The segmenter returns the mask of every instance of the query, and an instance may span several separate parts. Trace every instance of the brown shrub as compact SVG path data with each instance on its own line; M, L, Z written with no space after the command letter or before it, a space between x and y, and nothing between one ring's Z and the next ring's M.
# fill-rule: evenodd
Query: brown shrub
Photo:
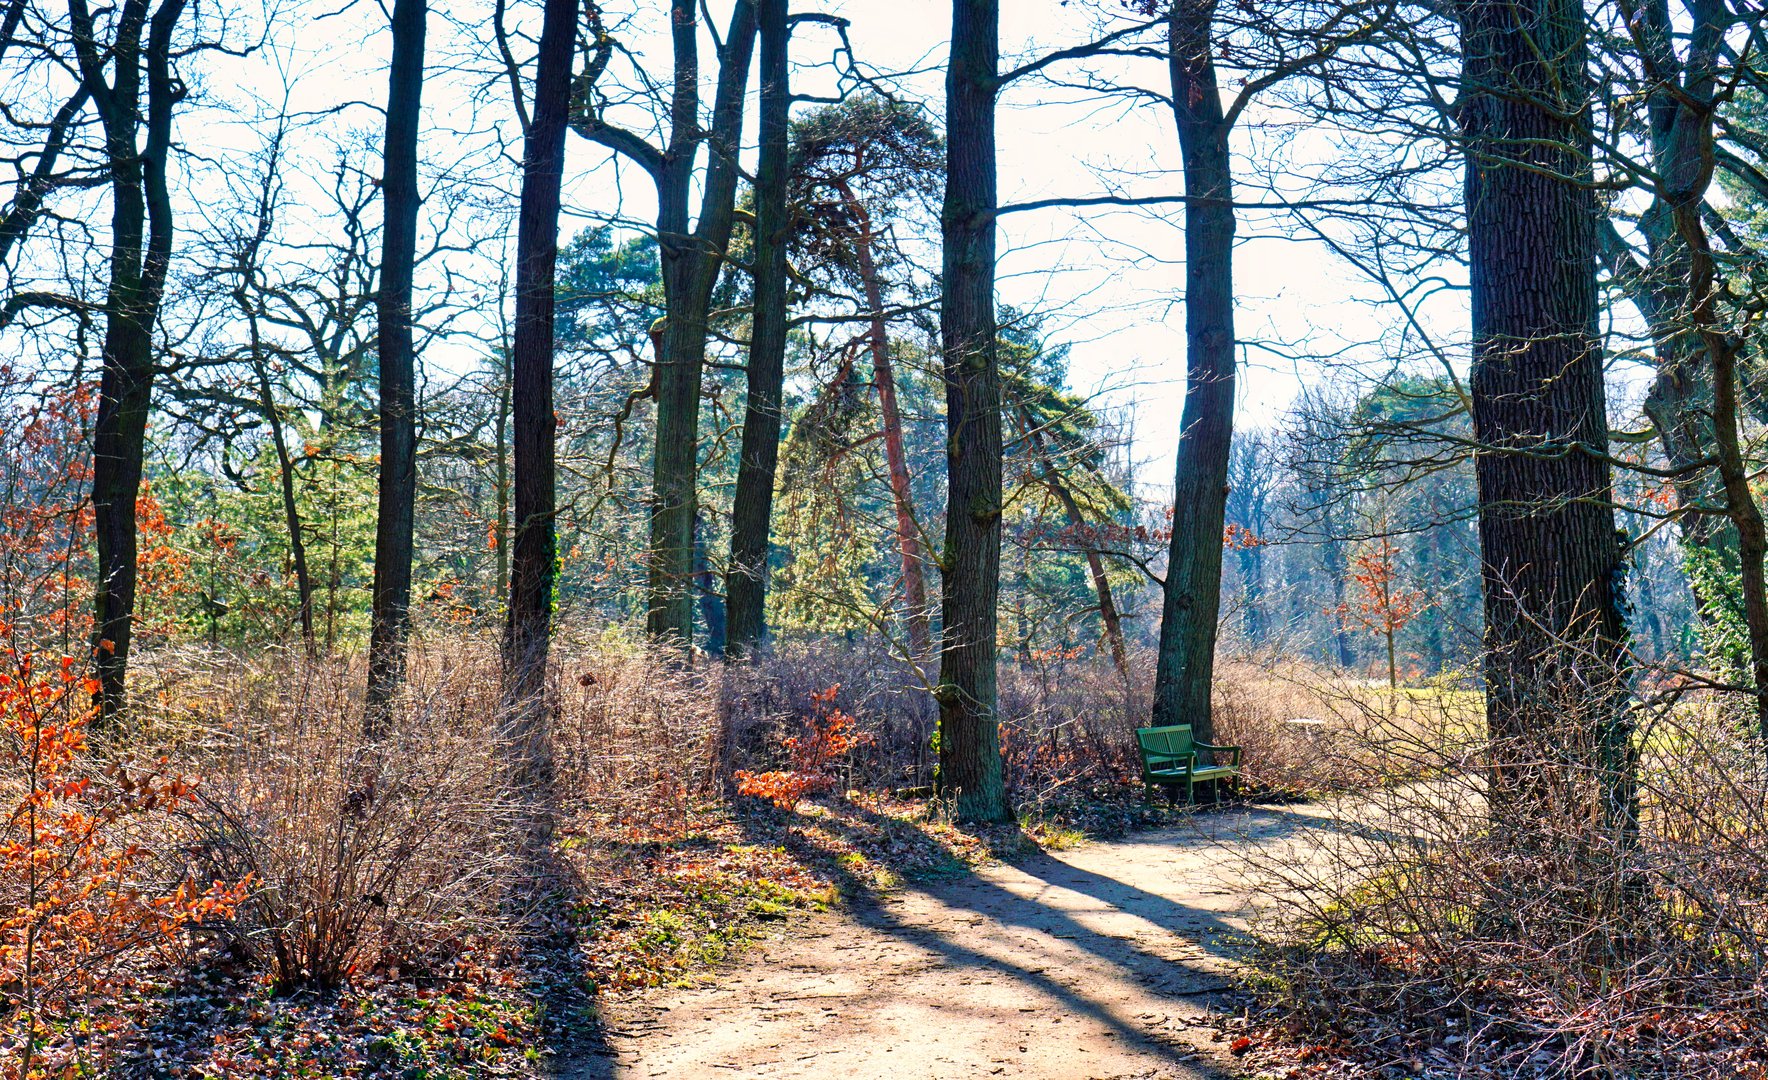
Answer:
M482 643L458 640L443 646L417 645L390 735L371 744L361 736L361 665L273 654L241 671L220 725L187 732L181 752L208 776L192 819L200 833L196 854L217 879L238 880L249 874L256 887L238 909L233 945L285 988L301 984L336 985L356 972L423 965L499 928L512 868L510 832L517 816L504 790L494 735L499 715L495 653Z
M1279 900L1262 929L1255 982L1271 1010L1316 1039L1341 1040L1366 1060L1411 1060L1438 1076L1733 1076L1768 1067L1764 970L1768 965L1768 777L1762 745L1733 712L1713 702L1671 698L1636 710L1638 825L1611 811L1615 774L1602 760L1589 704L1604 695L1558 701L1559 726L1521 744L1488 741L1461 716L1445 716L1434 738L1403 738L1398 725L1383 725L1358 755L1371 762L1391 761L1378 786L1337 801L1314 833L1259 857L1263 889ZM1527 781L1495 811L1487 796L1496 763Z

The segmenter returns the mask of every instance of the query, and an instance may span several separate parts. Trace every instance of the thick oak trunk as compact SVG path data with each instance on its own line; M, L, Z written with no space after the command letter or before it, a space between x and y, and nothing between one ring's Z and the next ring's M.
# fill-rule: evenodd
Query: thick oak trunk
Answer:
M972 821L1011 821L1000 752L997 710L997 633L1002 505L1002 417L994 303L996 179L995 116L998 58L999 0L954 0L947 92L946 187L942 214L943 258L941 325L948 428L947 451L948 498L943 567L941 673L936 693L940 708L937 788L955 799L958 817Z
M1550 781L1533 763L1595 746L1608 776L1604 801L1610 814L1626 815L1627 743L1621 600L1624 566L1612 508L1596 274L1598 210L1590 175L1583 9L1573 0L1543 0L1527 5L1479 0L1463 7L1464 100L1461 121L1469 155L1465 178L1474 354L1471 379L1484 596L1487 717L1497 756L1491 800L1494 815L1514 822L1517 803L1542 798Z
M1212 741L1211 692L1219 610L1227 486L1236 376L1232 268L1235 221L1225 118L1212 57L1213 0L1178 0L1169 19L1169 67L1185 182L1187 389L1181 420L1171 541L1164 590L1153 709L1155 725L1190 724L1198 741Z
M753 317L747 371L747 393L739 466L732 511L730 564L726 573L726 645L732 656L751 655L763 646L767 632L765 615L772 509L782 420L781 403L787 335L787 285L789 112L787 0L758 0L761 82L759 112L761 143L755 192Z
M416 416L412 297L418 209L417 148L422 89L427 0L395 0L392 17L393 44L383 154L382 190L384 217L377 310L380 452L365 731L372 736L385 729L390 701L403 677L411 591L416 480Z

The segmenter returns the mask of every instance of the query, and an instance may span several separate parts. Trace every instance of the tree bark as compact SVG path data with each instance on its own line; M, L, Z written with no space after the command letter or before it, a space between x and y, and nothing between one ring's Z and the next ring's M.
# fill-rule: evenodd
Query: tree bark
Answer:
M556 419L553 396L554 319L560 206L578 0L545 0L531 118L525 138L518 227L514 330L511 350L514 516L509 602L503 650L505 702L511 711L511 740L529 780L543 780L547 766L545 693L556 563Z
M997 203L995 117L999 53L999 0L953 0L953 25L946 83L947 107L946 175L942 225L941 325L948 428L947 451L948 499L943 568L941 673L935 694L940 706L937 789L955 799L957 816L966 821L1010 821L1013 813L1005 790L997 711L997 640L1002 502L1002 416L994 302Z
M93 502L97 552L93 639L100 723L114 723L127 706L126 680L136 594L136 510L144 464L146 432L156 371L152 335L162 302L173 237L173 218L167 182L172 110L186 91L170 74L171 35L186 6L185 0L164 0L149 20L147 0L127 0L116 15L114 41L104 47L96 40L93 18L84 0L70 0L70 12L82 81L98 110L104 130L106 157L113 197L110 267L99 403L94 423ZM143 66L147 76L146 141L139 145ZM108 59L115 67L114 83L107 81L103 71Z
M1715 454L1713 383L1698 331L1683 319L1694 258L1675 217L1675 197L1667 192L1662 179L1699 165L1686 159L1702 150L1694 129L1701 123L1681 109L1681 81L1686 74L1676 55L1668 6L1663 0L1647 0L1642 4L1625 0L1620 6L1652 87L1645 102L1651 161L1660 181L1638 223L1648 247L1648 265L1639 266L1611 223L1601 222L1599 244L1612 273L1645 318L1653 340L1657 371L1643 408L1657 432L1669 465L1680 472L1673 484L1682 518L1678 522L1686 544L1719 547L1728 566L1736 556L1737 539L1723 516L1711 513L1717 486L1713 469L1699 466ZM1711 619L1709 605L1697 596L1697 611ZM1703 18L1696 34L1712 28Z
M1534 763L1572 753L1588 738L1605 759L1604 810L1617 821L1631 818L1621 596L1624 574L1606 457L1608 437L1596 281L1598 209L1590 178L1585 22L1576 0L1544 0L1532 5L1477 0L1462 7L1463 99L1461 122L1469 156L1465 177L1474 354L1471 381L1484 597L1487 718L1495 754L1490 803L1494 819L1512 824L1535 817L1551 776Z
M417 147L423 77L427 0L395 0L392 17L393 44L383 154L383 194L384 218L377 312L377 353L379 365L380 453L370 647L364 730L370 737L383 733L389 721L389 705L403 677L411 591L416 480L416 417L412 298L418 208Z
M730 564L726 573L726 645L731 656L751 656L763 647L767 633L765 612L772 511L782 421L781 404L787 336L787 289L789 110L787 0L757 0L760 47L760 156L754 189L755 201L753 313L747 372L747 393L739 466L732 511Z
M688 206L696 148L702 137L698 114L697 24L691 0L673 0L672 17L676 64L670 144L657 169L659 200L658 232L666 311L661 357L654 378L657 423L650 534L647 633L656 640L686 648L693 639L693 536L696 517L699 407L711 298L728 249L739 170L737 160L745 88L756 35L754 0L737 0L725 39L713 109L699 223L689 232Z
M491 535L496 548L497 600L507 616L509 599L510 569L509 563L511 495L510 430L512 408L513 374L511 370L511 346L506 338L499 351L501 374L494 428L494 451L496 455L494 508L495 522Z
M925 556L915 512L892 362L889 353L888 325L884 307L882 284L876 265L871 216L844 179L834 185L858 225L855 253L865 299L870 313L869 343L875 387L878 395L888 471L897 525L897 540L902 569L910 654L917 658L929 655L932 637L924 567Z
M1187 384L1175 481L1173 529L1165 582L1153 712L1155 725L1190 724L1199 741L1212 741L1211 691L1219 609L1228 467L1232 435L1235 377L1232 264L1235 221L1227 138L1229 133L1212 59L1214 0L1176 0L1168 24L1169 67L1185 180Z

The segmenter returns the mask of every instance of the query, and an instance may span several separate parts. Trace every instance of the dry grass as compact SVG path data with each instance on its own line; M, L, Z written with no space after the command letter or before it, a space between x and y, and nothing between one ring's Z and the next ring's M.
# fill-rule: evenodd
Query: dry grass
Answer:
M1219 665L1214 704L1218 741L1244 747L1247 783L1257 790L1297 796L1315 796L1364 790L1431 773L1437 761L1457 756L1483 727L1483 698L1478 692L1459 688L1451 680L1394 690L1383 684L1337 676L1307 664L1230 661Z

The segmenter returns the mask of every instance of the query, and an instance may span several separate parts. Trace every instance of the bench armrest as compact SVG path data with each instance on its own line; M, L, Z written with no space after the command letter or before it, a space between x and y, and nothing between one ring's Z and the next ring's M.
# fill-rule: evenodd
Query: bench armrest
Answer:
M1214 751L1231 752L1232 755L1230 765L1238 767L1242 752L1242 748L1238 746L1210 744L1198 741L1194 743L1196 747L1207 750Z

